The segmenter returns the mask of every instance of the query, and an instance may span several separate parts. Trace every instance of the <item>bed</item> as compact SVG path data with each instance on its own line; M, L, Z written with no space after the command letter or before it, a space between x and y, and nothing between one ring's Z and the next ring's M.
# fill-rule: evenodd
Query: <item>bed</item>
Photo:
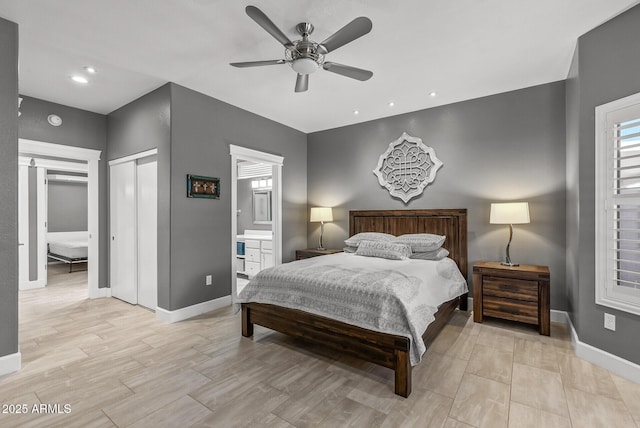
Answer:
M86 263L88 259L88 231L74 231L72 232L51 232L47 234L48 248L48 257L57 261L69 264L69 273L71 273L74 264L82 263Z
M353 325L349 323L304 311L266 303L246 302L241 304L242 316L242 335L250 338L253 334L253 326L257 324L304 340L308 342L320 344L338 351L395 370L395 393L406 398L411 394L411 375L412 367L411 340L406 336L386 333ZM466 284L467 270L467 218L466 209L434 209L432 210L379 210L351 211L349 215L349 232L351 236L361 232L382 232L398 235L413 233L432 233L447 236L444 246L449 252L449 258L453 260L462 274ZM431 342L448 321L459 304L461 310L466 310L467 293L439 305L434 321L429 324L422 335L422 340L426 343Z

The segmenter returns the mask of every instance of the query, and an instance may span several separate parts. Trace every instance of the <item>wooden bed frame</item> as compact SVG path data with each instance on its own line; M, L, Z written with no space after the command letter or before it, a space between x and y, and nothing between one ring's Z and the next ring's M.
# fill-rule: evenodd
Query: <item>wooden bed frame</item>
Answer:
M395 373L395 393L407 398L411 392L410 340L406 337L373 331L302 311L268 304L252 303L242 303L242 335L250 338L253 334L253 325L257 324L307 341L325 346L379 365L393 369ZM447 236L444 246L450 253L449 257L453 259L466 279L467 275L467 209L427 209L425 210L380 210L350 211L349 220L350 236L362 232L378 231L398 235L410 233L433 233ZM422 336L426 343L431 342L449 320L458 304L461 310L467 310L467 293L441 305L435 316L435 320L428 327Z

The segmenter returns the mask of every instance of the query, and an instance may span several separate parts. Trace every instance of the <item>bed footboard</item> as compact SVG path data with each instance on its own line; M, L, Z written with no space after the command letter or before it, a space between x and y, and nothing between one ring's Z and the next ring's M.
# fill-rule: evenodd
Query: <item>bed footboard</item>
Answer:
M251 303L242 303L242 336L252 337L254 323L300 339L304 341L328 347L338 351L394 370L395 376L395 393L406 398L411 394L412 384L412 367L410 361L410 340L406 337L382 333L362 328L298 310L285 308L267 304ZM431 340L448 320L459 302L457 298L442 306L436 315L436 320L424 334Z
M410 340L406 337L382 333L362 328L324 317L297 310L280 307L274 305L254 303L242 303L242 336L247 337L253 336L253 325L255 324L272 329L307 342L331 348L341 353L353 356L394 370L395 374L395 393L407 398L411 392L411 368L409 352L410 346Z

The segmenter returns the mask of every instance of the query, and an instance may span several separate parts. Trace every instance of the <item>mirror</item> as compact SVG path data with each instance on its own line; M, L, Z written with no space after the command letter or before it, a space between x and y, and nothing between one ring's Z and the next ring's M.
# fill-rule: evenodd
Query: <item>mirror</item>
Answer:
M272 190L253 190L253 220L254 224L272 224L272 219L271 200Z

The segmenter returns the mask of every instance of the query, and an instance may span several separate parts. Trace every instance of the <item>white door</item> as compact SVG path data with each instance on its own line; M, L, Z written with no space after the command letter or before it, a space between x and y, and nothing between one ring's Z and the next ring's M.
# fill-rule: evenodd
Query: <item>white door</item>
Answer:
M157 156L151 156L137 160L137 196L138 256L138 283L137 295L139 304L153 310L157 308Z
M19 288L24 289L28 286L30 278L29 277L29 186L28 173L29 167L25 165L20 165L18 179L18 243L19 247L18 251L19 263Z
M110 165L110 283L112 296L133 304L137 304L136 231L136 165L134 161Z

